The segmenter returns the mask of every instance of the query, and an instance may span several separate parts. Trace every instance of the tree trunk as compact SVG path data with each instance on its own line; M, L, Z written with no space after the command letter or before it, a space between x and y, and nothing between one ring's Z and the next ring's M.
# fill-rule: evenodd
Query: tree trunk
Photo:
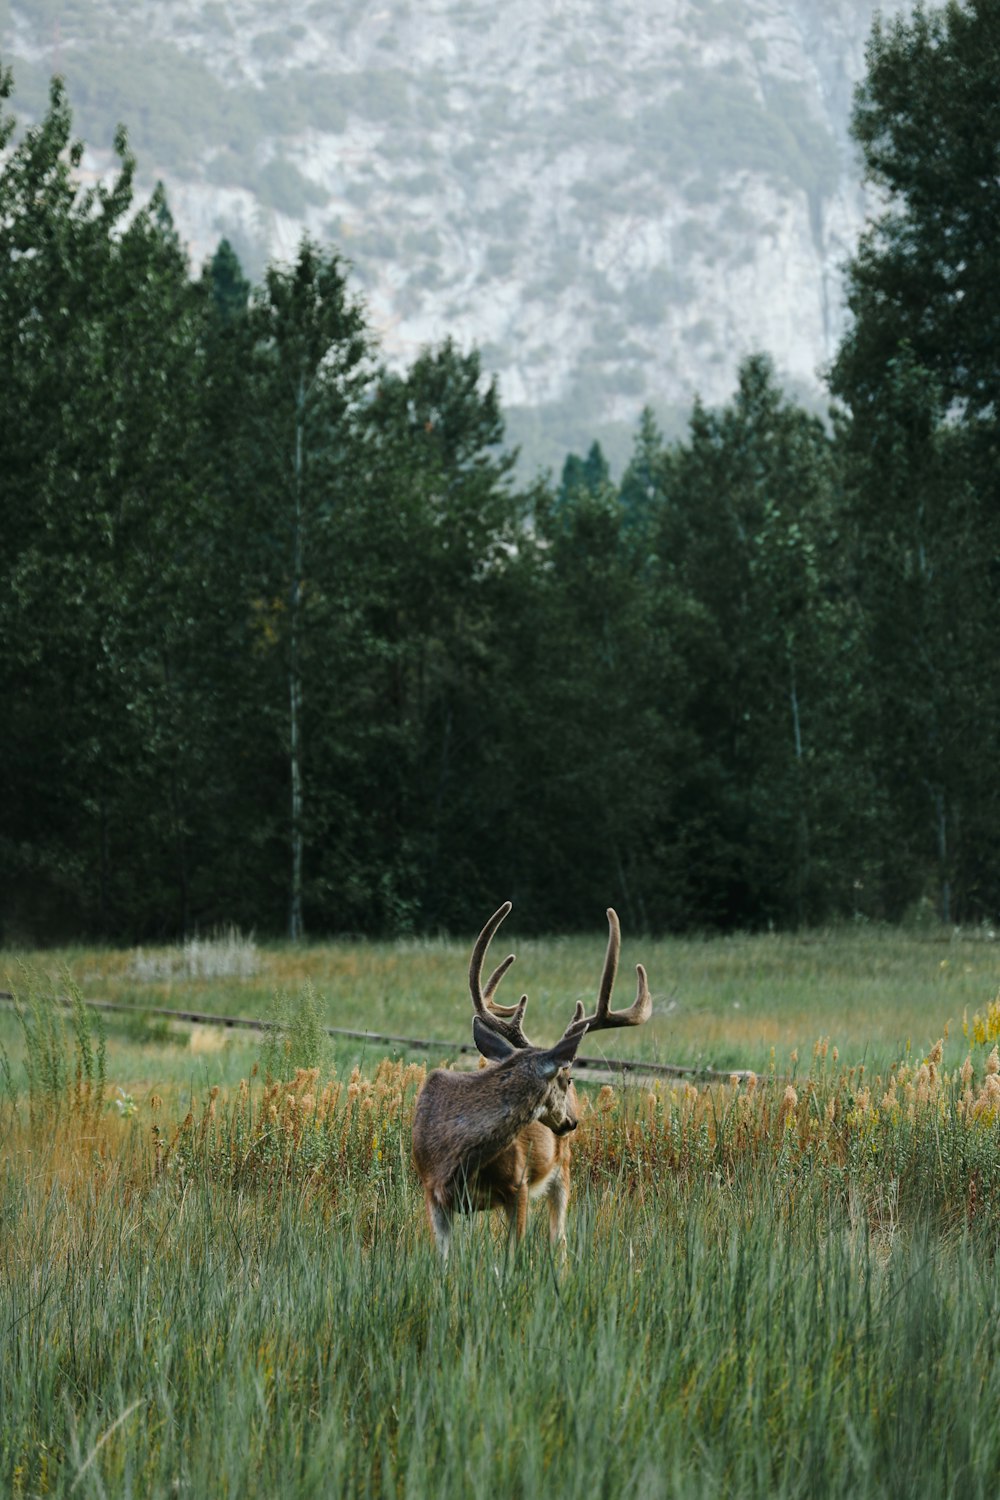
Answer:
M933 791L933 796L937 829L937 838L940 878L940 916L943 924L950 925L952 920L951 890L948 869L948 839L946 799L943 791L939 788Z
M302 691L300 657L300 621L303 555L303 461L304 386L300 380L297 402L294 463L294 509L292 574L290 586L289 693L290 728L291 840L291 876L289 918L289 937L294 942L303 937L303 817L302 744Z
M796 874L795 883L796 920L800 926L805 918L805 894L808 882L809 862L809 826L806 802L805 769L801 724L794 656L789 647L789 691L793 730L796 772L797 824Z

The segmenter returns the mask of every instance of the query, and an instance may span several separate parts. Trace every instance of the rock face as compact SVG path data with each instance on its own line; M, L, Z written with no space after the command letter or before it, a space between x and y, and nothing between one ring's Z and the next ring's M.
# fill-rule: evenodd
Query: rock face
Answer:
M16 4L0 8L2 56L13 63L25 114L38 111L48 70L64 72L92 170L102 171L116 119L127 123L143 179L164 178L178 226L197 265L226 233L254 275L269 256L288 257L303 231L338 246L351 261L389 359L406 360L422 345L451 335L462 345L479 344L486 369L498 372L506 412L532 460L558 465L566 448L600 437L620 461L642 405L651 403L669 430L683 419L696 392L711 405L729 397L738 360L751 349L768 350L790 392L820 401L820 368L832 356L844 325L841 266L855 246L867 207L847 123L875 7L871 0L547 0L510 0L502 7L479 0L346 0L290 6L282 0L167 0Z

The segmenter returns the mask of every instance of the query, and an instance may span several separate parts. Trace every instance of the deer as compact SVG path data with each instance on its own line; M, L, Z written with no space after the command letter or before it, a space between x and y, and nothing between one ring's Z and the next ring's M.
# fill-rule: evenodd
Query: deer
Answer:
M528 996L523 995L515 1006L500 1006L494 999L499 983L515 959L513 954L505 958L482 987L484 959L496 930L513 907L506 901L485 924L474 945L469 968L474 1040L487 1064L476 1073L459 1073L440 1067L428 1075L415 1105L412 1140L413 1160L423 1187L430 1226L443 1261L447 1262L455 1213L503 1208L508 1217L508 1241L518 1245L526 1234L529 1199L545 1199L549 1209L549 1241L554 1250L565 1246L565 1224L570 1191L570 1136L579 1122L579 1105L570 1072L580 1043L587 1031L644 1024L653 1012L645 968L637 963L637 998L627 1010L611 1011L610 1004L620 953L620 926L615 910L608 908L609 937L595 1011L588 1017L580 1000L561 1038L549 1049L533 1045L522 1030Z

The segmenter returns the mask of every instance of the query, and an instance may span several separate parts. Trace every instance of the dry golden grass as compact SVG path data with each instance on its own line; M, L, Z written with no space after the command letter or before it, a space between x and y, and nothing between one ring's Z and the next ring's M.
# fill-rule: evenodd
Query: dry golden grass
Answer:
M505 1254L503 1226L478 1216L459 1225L447 1276L435 1257L409 1155L411 1114L423 1067L385 1058L362 1070L290 1065L284 1077L167 1085L133 1094L79 1086L70 1065L59 1090L0 1104L0 1486L15 1496L143 1494L471 1494L706 1493L752 1495L991 1494L995 1487L1000 1311L995 1273L1000 1196L1000 1000L972 1010L968 1025L880 1070L848 1062L824 1039L786 1061L797 1071L699 1088L685 1082L589 1091L576 1137L568 1252L561 1268L550 1259L543 1225L533 1224L521 1254ZM234 1061L229 1050L197 1057L168 1040L194 1070Z

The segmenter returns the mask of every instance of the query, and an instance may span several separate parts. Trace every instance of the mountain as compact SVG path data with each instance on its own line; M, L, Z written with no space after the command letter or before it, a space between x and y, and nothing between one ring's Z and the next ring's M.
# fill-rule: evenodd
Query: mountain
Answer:
M566 451L599 438L620 465L643 404L651 404L667 431L678 431L697 392L711 405L729 397L738 360L751 349L769 351L788 390L808 401L822 402L821 367L833 354L844 325L842 270L864 221L866 200L847 122L875 6L867 0L548 0L508 0L502 8L482 0L343 0L292 5L280 0L33 0L0 0L0 58L14 66L19 114L37 117L51 71L65 74L90 173L108 171L115 124L125 121L144 187L161 177L196 267L226 234L254 276L269 257L289 257L303 231L338 247L350 261L389 360L403 361L447 335L481 348L485 368L498 373L511 436L523 443L528 463L559 466Z

